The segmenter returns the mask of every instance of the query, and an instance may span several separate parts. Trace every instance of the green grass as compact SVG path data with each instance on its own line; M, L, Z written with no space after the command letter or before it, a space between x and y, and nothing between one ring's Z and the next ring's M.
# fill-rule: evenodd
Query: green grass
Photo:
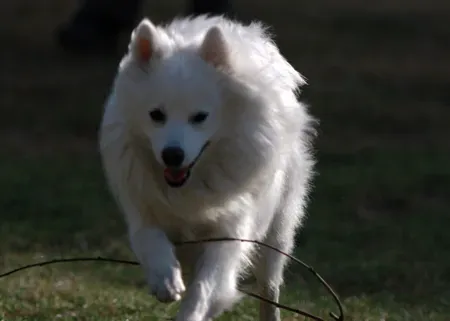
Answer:
M450 177L449 120L450 48L446 42L448 9L412 1L390 5L365 7L351 0L341 1L339 6L329 0L304 3L289 10L280 9L289 1L262 2L256 7L248 0L239 3L238 8L245 17L255 16L273 24L281 47L293 64L307 76L310 85L304 91L304 98L321 122L317 144L318 171L305 225L298 237L297 256L315 267L339 294L345 306L347 320L358 321L448 321L450 314L450 238L447 233L450 222ZM61 257L100 256L134 259L127 245L124 223L106 188L96 147L96 135L102 103L116 67L115 59L85 59L65 56L49 45L49 35L58 18L62 21L70 10L57 2L49 1L37 10L29 0L0 4L0 11L9 13L4 20L10 45L3 49L4 75L0 80L2 104L6 108L1 118L0 197L0 272L28 263ZM167 305L157 303L148 295L143 276L138 267L100 263L63 264L28 270L0 280L0 320L110 320L159 320L176 315L177 304ZM327 294L307 272L292 264L286 273L287 284L283 291L282 302L326 316L337 308ZM257 306L255 300L247 299L222 317L223 321L257 319ZM149 5L149 11L158 19L167 18L178 9L172 2ZM289 313L283 313L284 320L307 320ZM19 14L29 23L18 24L14 14Z

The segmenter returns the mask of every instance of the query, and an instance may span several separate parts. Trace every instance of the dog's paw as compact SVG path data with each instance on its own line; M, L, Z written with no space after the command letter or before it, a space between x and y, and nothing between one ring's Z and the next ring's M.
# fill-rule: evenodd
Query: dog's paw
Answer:
M147 274L148 283L150 288L150 293L156 297L158 301L167 303L180 300L183 293L186 289L182 278L181 269L178 264L173 266L161 267L150 269Z
M163 231L156 228L141 228L131 235L130 239L132 247L144 270L151 293L161 302L169 302L176 301L181 299L181 295L185 290L185 286L182 279L181 268L174 252L173 246Z

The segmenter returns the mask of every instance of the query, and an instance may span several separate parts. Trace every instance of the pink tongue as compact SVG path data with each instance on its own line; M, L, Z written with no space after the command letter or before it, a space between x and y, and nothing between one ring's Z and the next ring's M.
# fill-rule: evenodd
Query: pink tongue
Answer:
M187 171L183 169L173 169L165 168L164 171L164 176L171 181L177 182L183 180L186 175L186 173Z

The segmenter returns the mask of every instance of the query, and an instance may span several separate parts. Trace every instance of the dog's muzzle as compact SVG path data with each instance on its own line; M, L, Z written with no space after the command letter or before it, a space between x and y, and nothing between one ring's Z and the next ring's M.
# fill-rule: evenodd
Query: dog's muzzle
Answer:
M203 153L206 148L209 144L207 141L203 146L201 150L195 159L186 167L173 166L176 161L169 161L164 163L170 166L165 167L164 172L164 177L166 182L170 187L174 188L178 188L183 186L187 181L191 175L191 171ZM182 154L178 151L169 151L168 153L166 149L166 160L171 158L171 156L174 156L173 158L177 158L173 154ZM163 156L164 152L163 150ZM164 160L164 155L163 159Z

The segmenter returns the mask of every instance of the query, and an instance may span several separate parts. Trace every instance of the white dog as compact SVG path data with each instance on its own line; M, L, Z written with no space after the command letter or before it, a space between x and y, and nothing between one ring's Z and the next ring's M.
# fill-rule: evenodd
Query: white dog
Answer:
M313 122L304 105L297 100L296 91L304 82L303 78L281 55L261 24L253 23L247 26L224 18L203 16L195 18L178 19L166 26L156 26L145 18L133 32L128 52L122 60L104 112L100 135L100 145L103 164L110 188L126 218L132 248L144 270L152 293L161 301L182 300L176 321L210 321L230 306L239 298L237 287L245 273L251 273L260 295L277 302L286 258L275 252L243 242L222 242L174 247L172 242L217 237L231 237L260 240L287 252L292 251L295 232L302 219L314 163L309 150ZM260 321L280 321L279 309L261 302ZM192 272L186 289L181 268Z

